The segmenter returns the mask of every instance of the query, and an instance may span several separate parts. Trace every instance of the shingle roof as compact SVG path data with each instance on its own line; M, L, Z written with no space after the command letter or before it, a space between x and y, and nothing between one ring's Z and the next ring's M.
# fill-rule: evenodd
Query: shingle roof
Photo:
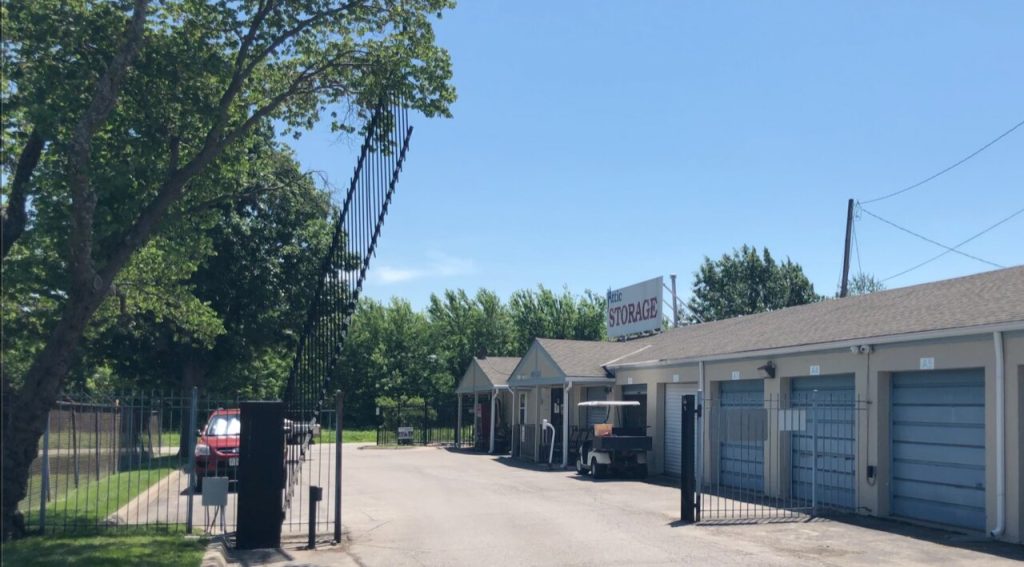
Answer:
M505 385L511 374L521 359L518 357L488 357L483 359L479 358L474 359L478 364L493 385Z
M646 346L653 337L649 337L623 342L590 341L538 338L537 341L567 376L574 377L604 377L608 375L602 366L625 356L636 352Z
M707 356L738 354L750 351L896 336L911 333L1024 321L1024 265L964 277L788 308L776 311L683 327L649 338L650 348L619 360L618 364L665 360L689 359Z

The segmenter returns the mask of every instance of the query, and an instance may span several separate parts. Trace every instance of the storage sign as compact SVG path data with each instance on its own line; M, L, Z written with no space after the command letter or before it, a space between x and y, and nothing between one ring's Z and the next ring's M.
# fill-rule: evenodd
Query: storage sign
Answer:
M607 331L609 337L618 337L640 333L660 330L662 326L662 307L663 277L659 277L620 289L608 291L607 300Z

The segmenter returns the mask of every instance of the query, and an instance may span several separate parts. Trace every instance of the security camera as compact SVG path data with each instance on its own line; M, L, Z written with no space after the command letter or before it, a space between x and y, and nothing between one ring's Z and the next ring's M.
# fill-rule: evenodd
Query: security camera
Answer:
M872 347L869 345L861 345L859 348L860 353L863 354L867 354L872 352Z

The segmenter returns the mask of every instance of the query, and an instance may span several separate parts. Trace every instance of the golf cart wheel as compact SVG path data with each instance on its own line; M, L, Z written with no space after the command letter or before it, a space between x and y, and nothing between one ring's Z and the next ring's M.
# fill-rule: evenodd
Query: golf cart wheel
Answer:
M634 474L637 479L646 479L648 476L648 468L647 464L642 464L635 467Z
M576 473L579 475L583 475L587 473L583 467L583 465L581 459L577 458L576 461Z
M606 478L608 473L608 465L601 464L596 462L596 460L591 462L591 466L592 478L595 480Z

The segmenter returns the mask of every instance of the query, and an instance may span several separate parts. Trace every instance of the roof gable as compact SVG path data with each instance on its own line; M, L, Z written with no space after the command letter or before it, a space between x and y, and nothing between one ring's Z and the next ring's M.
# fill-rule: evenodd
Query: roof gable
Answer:
M486 358L474 358L467 368L456 389L456 393L472 393L489 392L496 386L501 386L505 385L513 370L520 361L519 357L488 357Z

